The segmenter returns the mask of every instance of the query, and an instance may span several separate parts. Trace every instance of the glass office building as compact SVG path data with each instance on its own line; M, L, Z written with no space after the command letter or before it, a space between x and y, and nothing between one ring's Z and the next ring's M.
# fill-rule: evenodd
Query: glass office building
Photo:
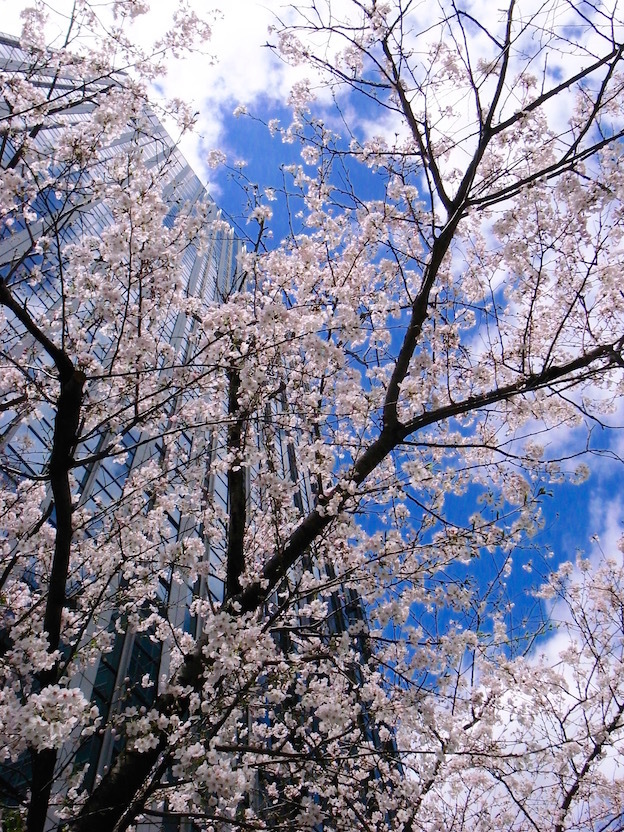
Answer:
M228 451L227 428L218 424L218 413L227 416L227 394L216 384L212 404L213 423L179 428L178 416L193 407L200 392L177 377L190 378L201 364L201 308L218 304L241 288L238 264L242 246L156 116L139 100L132 118L120 127L97 123L97 106L106 97L124 94L124 76L84 81L76 71L66 73L46 56L24 51L13 37L0 38L0 65L5 95L0 101L0 166L9 184L11 171L30 165L37 186L31 193L15 192L14 202L22 208L0 217L0 275L19 305L50 339L70 352L76 327L90 339L85 350L87 412L97 414L80 428L71 490L76 513L74 549L94 554L92 540L110 541L131 523L132 511L144 513L154 506L154 495L133 485L135 474L150 468L155 493L165 494L185 477L185 463L204 468L203 494L215 523L229 511L226 467L213 464ZM108 634L108 649L90 657L73 679L109 727L78 747L69 740L65 756L75 767L90 763L84 784L89 788L111 763L120 744L111 726L115 712L128 707L149 707L169 664L168 647L135 619L129 623L119 599L128 598L141 575L122 568L109 582L110 604L99 602L98 613L78 637L85 643L93 631ZM18 492L24 482L41 486L42 520L54 532L55 513L47 477L54 440L56 379L50 355L22 319L6 312L3 322L0 374L8 379L21 374L17 392L8 383L0 389L0 485ZM172 630L196 636L202 621L191 605L196 598L222 599L225 534L206 531L204 514L163 499L156 544L150 554L151 606L170 622ZM171 241L173 263L149 267L175 271L175 295L159 294L152 272L140 283L141 267L135 268L126 284L99 292L97 300L79 291L112 269L111 240L124 199L131 198L127 165L139 165L144 181L157 192L155 223ZM289 484L294 512L305 515L314 504L313 486L298 461L297 446L302 437L276 427L282 403L274 396L253 441L271 443L274 471ZM126 379L112 382L123 339L145 351L152 385L141 401L142 419L132 417L140 398ZM328 627L339 633L364 615L355 593L338 587L331 598ZM36 555L14 556L15 546L7 533L1 538L15 577L35 597L42 582ZM0 763L0 789L17 797L28 788L29 762L25 756ZM87 554L70 576L65 593L70 616L73 598L81 600L97 569ZM203 547L201 571L168 566L163 554L186 542ZM110 308L145 308L143 317L159 335L150 342L156 354L149 359L149 334L136 329L130 338L124 330L132 316L117 321ZM40 95L22 114L16 108L21 80ZM82 159L69 144L93 130L93 153ZM178 219L197 218L197 235L177 238ZM117 385L119 390L119 412L102 401L100 421L97 400ZM247 500L261 508L263 497L247 470ZM0 633L9 630L8 612L0 612ZM126 267L132 242L126 239L122 265ZM3 581L11 581L11 570L3 565ZM46 113L45 119L36 117L37 105Z
M106 137L107 124L97 128L98 106L108 97L123 94L126 81L122 75L84 81L74 70L65 72L50 56L22 49L17 39L0 35L0 66L3 95L0 99L0 163L6 185L11 171L30 166L37 193L15 192L16 211L0 218L0 275L17 301L55 344L71 341L71 326L93 319L90 359L101 368L114 367L120 342L118 324L106 327L106 312L68 290L63 276L83 240L103 240L118 220L115 202L101 193L117 177L123 192L123 166L139 160L144 176L158 192L163 234L174 231L179 215L202 217L201 245L190 238L178 242L174 254L178 293L199 303L214 304L237 288L237 259L242 246L220 217L216 206L155 115L139 102L132 102L136 116ZM150 464L159 465L165 451L162 437L194 393L170 382L176 363L189 367L200 318L187 312L194 305L188 301L183 309L173 304L150 323L158 329L158 343L169 343L175 360L154 359L154 418L135 421L124 411L114 426L108 418L79 441L74 457L91 461L74 469L72 497L83 519L77 521L75 546L96 535L117 511L125 511L127 484L133 473ZM3 387L0 414L0 476L3 487L19 489L23 482L45 481L54 441L55 402L40 385L54 380L52 361L27 327L7 311L2 321L0 373L7 380L14 370L27 374L25 394ZM116 708L149 705L169 659L147 630L120 624L121 612L105 605L92 627L110 632L110 648L89 663L78 677L83 693L96 704L105 725ZM171 580L171 570L160 569L155 602L175 627L191 632L198 626L188 609L197 594L220 596L220 543L206 544L205 560L214 566L185 581ZM200 450L209 459L224 452L223 431L205 429L177 432L166 453L187 456ZM116 749L113 731L98 733L76 753L77 763L90 762L87 786L109 765ZM164 520L163 547L181 539L202 536L201 523L173 505ZM25 755L16 763L1 762L4 787L18 795L28 783L28 759ZM42 118L17 110L21 82L40 95ZM14 560L25 588L36 594L40 583L36 561ZM212 502L226 512L228 500L225 475L206 476ZM80 161L70 143L82 131L93 131L94 156ZM110 296L108 303L136 303L140 287L135 276L133 285ZM81 590L81 579L90 580L87 563L79 575L71 574L67 589L68 605ZM55 519L51 493L43 488L44 519L53 528ZM10 630L9 613L0 611L0 632ZM16 545L0 534L9 562ZM95 255L88 267L96 276L101 267ZM148 675L154 684L150 687L135 683ZM120 574L114 591L131 579ZM162 475L171 480L176 475L170 470ZM118 446L109 454L114 435Z

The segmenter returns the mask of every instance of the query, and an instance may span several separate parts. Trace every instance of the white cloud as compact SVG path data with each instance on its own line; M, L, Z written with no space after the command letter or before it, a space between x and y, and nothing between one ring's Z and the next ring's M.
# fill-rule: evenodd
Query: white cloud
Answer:
M169 73L162 86L166 97L181 96L200 113L194 136L184 140L182 146L186 156L200 174L205 172L205 149L220 148L225 140L223 133L223 116L231 114L238 104L245 104L252 113L260 97L267 98L276 104L286 100L292 82L298 73L280 62L268 46L269 38L268 29L282 4L271 0L261 4L255 0L236 0L214 23L212 40L206 47L206 54L196 54L170 64Z
M161 93L165 98L182 98L200 113L195 135L185 138L182 144L183 151L198 173L208 175L204 149L220 146L223 141L223 117L230 114L238 103L246 104L251 111L260 98L276 104L286 102L292 83L303 75L302 70L288 66L277 58L267 44L270 40L269 27L277 22L277 15L283 22L292 17L294 11L279 0L236 0L214 16L208 15L212 30L212 40L187 58L169 61L167 77L159 81L155 94ZM145 46L154 40L167 22L161 3L153 3L152 12L137 19L129 31L133 41ZM50 42L63 38L72 4L69 0L59 0L52 6L48 6L47 36ZM21 30L20 14L31 2L23 0L16 3L2 0L3 28L10 34L17 35ZM205 14L205 5L197 0L193 4L201 16ZM103 6L98 6L97 13L103 15Z
M607 558L621 563L622 557L621 543L624 531L624 503L618 495L610 499L604 499L604 494L599 491L590 497L588 514L589 518L588 539L577 541L578 548L587 553L583 560L590 562L581 569L577 563L570 571L568 578L570 585L580 585L586 578L586 572L595 573ZM552 637L540 641L536 647L534 658L544 657L548 666L556 666L560 656L576 637L575 628L572 621L572 610L568 603L556 598L550 605L548 611L550 619L561 627ZM570 557L574 557L574 552L568 552Z

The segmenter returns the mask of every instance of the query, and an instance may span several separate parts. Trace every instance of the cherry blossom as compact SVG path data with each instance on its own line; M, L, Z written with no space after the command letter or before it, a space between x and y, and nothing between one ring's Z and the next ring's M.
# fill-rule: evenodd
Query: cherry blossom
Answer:
M195 117L179 98L150 109L147 92L168 58L207 39L211 28L183 3L152 50L134 45L127 28L149 11L147 2L114 2L108 10L77 1L64 43L49 50L44 39L45 3L25 12L22 39L2 71L1 170L0 536L0 710L3 812L15 829L105 831L186 819L200 829L523 830L604 829L622 815L622 554L553 568L539 556L545 494L560 482L580 483L592 474L583 454L599 451L590 428L605 430L616 419L623 381L622 208L622 23L619 12L549 1L538 10L522 0L487 15L452 3L418 9L406 0L317 2L271 40L282 57L310 71L292 87L290 125L267 121L268 135L299 148L301 162L283 167L283 189L246 182L243 164L232 165L249 194L244 247L198 183L180 188L187 166L157 117L167 111L188 131ZM525 619L513 607L516 574L535 575L538 560L547 571ZM277 225L286 210L290 221L285 238ZM217 149L210 164L227 161Z

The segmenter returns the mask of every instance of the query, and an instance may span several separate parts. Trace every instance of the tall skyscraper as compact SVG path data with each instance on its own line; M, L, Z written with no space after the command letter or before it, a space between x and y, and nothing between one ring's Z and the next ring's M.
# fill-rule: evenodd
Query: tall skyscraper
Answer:
M243 280L238 265L243 248L157 118L122 75L82 78L79 66L64 66L61 56L23 49L14 38L0 38L3 97L0 101L0 163L4 187L0 218L0 273L3 314L0 365L0 484L9 522L2 538L2 590L7 603L0 615L2 673L15 694L1 703L5 734L0 755L0 789L4 806L16 811L29 791L48 801L46 829L58 829L57 815L78 792L91 790L108 769L125 742L128 713L148 713L162 682L201 630L206 611L241 589L242 573L229 564L233 539L242 552L245 529L245 505L253 508L256 527L272 514L271 501L282 500L280 511L295 522L315 505L315 487L298 459L301 432L289 426L288 407L280 385L252 418L237 397L245 332L230 338L228 350L220 353L224 303L234 302ZM281 822L295 819L302 808L283 789L288 775L277 775L267 769L254 774L255 809ZM93 728L85 733L69 711L64 719L38 713L40 691L57 686L92 703ZM340 634L365 617L355 593L332 580L325 631ZM56 759L45 761L47 743L28 734L40 716L41 732L62 731L64 742ZM353 699L362 741L383 748L368 716ZM263 462L234 465L244 443L263 449ZM270 719L250 704L238 723ZM304 714L296 673L291 694ZM24 715L24 726L10 725L10 710ZM287 642L291 637L284 627L273 638ZM273 709L273 719L288 712L284 704ZM282 484L270 493L264 484L276 479ZM115 121L115 101L125 116Z
M124 76L82 79L75 67L63 69L61 56L25 51L13 37L0 38L3 97L0 101L0 163L5 191L14 184L14 192L5 198L0 226L0 277L3 283L0 438L0 477L5 494L40 489L42 513L39 519L53 539L56 511L48 476L55 445L55 418L60 409L54 389L54 350L63 350L82 372L109 389L93 393L92 405L99 395L111 396L110 379L127 371L119 352L145 348L144 379L135 372L136 396L121 382L118 406L96 416L91 427L82 423L72 456L77 462L71 473L74 508L74 548L110 538L114 525L128 522L133 477L155 465L157 478L173 481L176 467L164 460L165 455L224 454L222 431L203 425L194 432L175 429L176 414L191 404L195 390L173 376L189 372L200 321L191 311L196 305L217 304L235 288L240 243L218 216L218 210L156 116L127 89ZM70 654L91 635L108 633L108 649L91 656L71 679L98 708L104 728L76 750L73 737L66 743L74 767L90 762L85 784L91 785L112 761L116 740L111 724L116 707L148 707L169 658L150 628L128 620L129 604L117 603L141 580L123 568L109 583L110 605L101 606L82 634L61 631L61 651ZM193 597L223 596L219 580L220 543L214 535L201 560L214 566L180 580L183 571L163 562L149 596L176 630L194 631L190 607ZM49 588L45 565L8 529L3 537L3 589L29 593L33 607L44 603ZM10 736L6 736L2 778L5 799L17 806L29 787L31 759ZM202 533L201 520L171 504L159 532L163 550ZM87 586L95 581L88 562L74 557L66 579L65 617L81 604ZM128 123L114 126L97 119L113 97L135 114ZM226 513L228 501L226 476L205 474L211 501ZM7 606L0 621L7 656L14 644L12 613ZM203 230L179 233L181 214L201 221ZM155 498L138 488L138 513L147 514ZM108 281L109 297L90 292L90 280ZM85 261L82 277L74 268L81 249ZM88 148L90 136L93 152L81 159L78 141ZM156 217L137 217L142 210L157 211ZM123 234L144 235L137 245ZM76 343L82 338L83 357L76 356ZM111 194L117 181L119 202Z

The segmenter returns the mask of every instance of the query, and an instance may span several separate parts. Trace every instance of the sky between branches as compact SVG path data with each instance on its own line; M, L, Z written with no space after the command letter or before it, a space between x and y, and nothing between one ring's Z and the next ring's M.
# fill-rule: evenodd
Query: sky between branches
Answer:
M275 117L286 120L289 95L293 84L310 73L309 68L293 67L280 60L269 45L276 42L270 27L295 21L296 11L283 0L224 0L220 9L211 10L203 0L191 0L190 5L211 24L213 38L198 52L168 64L168 74L154 85L154 98L182 97L198 114L195 129L181 138L181 150L227 215L237 220L244 210L244 197L224 169L213 169L209 162L211 149L222 150L230 167L245 162L245 175L262 186L276 185L280 160L299 161L300 148L282 144L279 137L271 140L268 130L247 116L234 117L233 112L244 107L250 115L267 122ZM543 504L546 524L538 544L553 551L555 563L573 557L578 548L596 556L601 548L607 554L613 553L621 536L624 502L621 496L624 477L618 461L588 459L592 473L584 487L562 486ZM165 0L153 0L151 14L141 16L128 33L140 44L150 44L166 26L170 3ZM64 36L73 0L52 0L48 5L48 44ZM17 36L21 28L21 12L32 4L26 0L0 0L3 31ZM394 125L371 121L367 113L352 112L362 131L392 130ZM608 444L615 455L623 456L624 440L614 430ZM478 0L470 5L475 17L493 12L488 0ZM564 456L570 436L562 434L552 438L557 452ZM321 102L331 111L331 96L317 84ZM347 6L349 0L332 0L335 8ZM622 424L621 412L612 416L612 425ZM175 125L165 122L166 127L175 135ZM278 240L281 232L277 227L274 239ZM239 228L245 233L244 219Z

